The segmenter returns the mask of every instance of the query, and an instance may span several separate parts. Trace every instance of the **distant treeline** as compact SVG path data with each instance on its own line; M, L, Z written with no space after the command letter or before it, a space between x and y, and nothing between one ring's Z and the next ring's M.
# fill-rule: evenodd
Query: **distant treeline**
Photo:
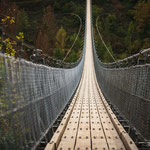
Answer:
M25 36L25 41L30 43L36 46L36 48L42 49L44 53L59 59L63 59L73 43L76 37L80 24L80 22L78 18L74 16L65 14L63 13L73 13L78 14L81 18L84 23L85 9L85 1L81 1L77 0L76 1L68 0L26 0L2 0L0 3L0 12L7 16L11 16L15 17L15 24L11 25L5 26L5 30L10 33L16 35L20 32L23 32ZM83 39L83 34L80 34L78 39L69 56L67 57L66 61L70 62L74 62L80 57L82 49L81 47ZM3 15L0 17L3 18Z
M23 32L25 36L25 41L35 45L37 48L42 49L44 53L59 59L63 59L70 48L77 34L78 29L80 24L79 20L75 17L70 15L66 15L63 13L75 13L79 15L82 19L83 24L85 21L85 5L86 1L80 0L73 1L73 0L18 0L1 0L0 5L0 13L5 15L9 15L15 17L15 24L6 26L5 28L7 32L9 32L15 35L19 33L19 32ZM99 56L102 61L107 62L113 61L111 57L104 47L100 39L96 30L96 18L100 15L98 23L98 26L104 40L108 47L110 51L116 59L120 59L129 56L138 52L142 49L150 48L150 0L127 0L93 0L92 3L93 12L93 16L94 34L96 42L96 46ZM72 62L77 60L80 57L82 49L81 47L83 40L84 27L77 41L66 61ZM3 15L0 16L2 19Z
M93 8L94 22L96 19L96 17L100 15L99 21L98 22L98 26L102 35L102 36L108 47L111 52L116 59L121 59L136 53L143 49L149 48L150 46L150 1L148 0L101 0L99 1L93 0ZM97 33L96 29L95 28L95 33L96 45L99 56L99 57L102 61L107 62L113 61L111 57L104 47ZM95 26L95 21L94 24Z

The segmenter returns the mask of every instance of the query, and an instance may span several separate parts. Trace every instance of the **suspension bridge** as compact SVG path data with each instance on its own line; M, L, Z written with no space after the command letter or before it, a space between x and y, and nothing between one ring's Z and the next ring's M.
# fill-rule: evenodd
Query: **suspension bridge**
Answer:
M79 62L69 68L56 68L30 62L23 59L16 59L0 53L0 138L0 149L9 150L23 150L38 149L53 150L57 149L62 150L79 150L83 149L90 150L135 150L139 149L144 150L150 150L150 88L149 84L150 80L150 64L139 65L141 64L126 67L123 62L125 62L140 55L140 53L127 59L116 62L115 63L105 64L100 61L96 53L93 34L91 1L87 0L86 7L86 19L84 43L83 53ZM149 50L147 50L143 53L148 55Z

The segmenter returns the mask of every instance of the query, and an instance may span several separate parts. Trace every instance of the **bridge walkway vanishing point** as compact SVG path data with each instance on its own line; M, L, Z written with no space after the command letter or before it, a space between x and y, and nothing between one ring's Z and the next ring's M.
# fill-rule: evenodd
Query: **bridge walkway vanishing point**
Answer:
M109 150L107 149L116 150L124 150L126 149L131 150L136 150L137 148L134 143L118 121L113 113L110 108L102 94L98 86L95 74L92 45L91 32L91 17L90 0L87 0L86 26L87 30L86 35L86 48L85 57L84 68L81 80L79 86L70 106L67 111L59 126L51 140L46 146L45 150L53 150L57 149L62 150L70 150L74 149L81 150L81 149L88 150Z

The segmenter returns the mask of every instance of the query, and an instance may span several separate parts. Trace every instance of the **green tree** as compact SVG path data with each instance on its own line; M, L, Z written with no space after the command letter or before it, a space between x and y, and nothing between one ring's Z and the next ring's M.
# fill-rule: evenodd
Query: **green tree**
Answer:
M110 32L115 33L117 28L117 21L116 23L117 20L115 15L114 14L110 14L106 17L105 22L105 27L108 32Z
M75 52L79 52L77 51L81 48L82 40L80 36L78 36L78 37L73 48L75 51ZM68 41L69 41L67 45L70 47L71 47L77 36L77 34L75 33L70 36Z
M128 50L126 53L128 53L130 55L137 53L140 49L141 47L141 43L140 45L141 42L138 37L138 35L133 21L131 21L128 28L127 37L126 35L125 40L126 46Z
M131 21L129 25L128 32L129 40L132 42L135 38L135 32L136 34L134 23L132 22Z
M143 41L144 43L142 48L145 49L150 48L150 38L145 38Z
M95 18L100 15L101 13L102 15L103 10L104 12L103 8L101 8L96 5L92 5L92 12L93 18L97 19Z
M61 27L57 33L56 36L56 47L61 48L62 52L65 53L66 44L68 39L67 34L63 27Z
M132 20L129 25L127 35L125 39L126 46L128 46L132 44L132 43L136 38L136 31L135 26Z
M149 33L150 35L150 1L139 1L136 5L134 10L133 12L134 18L137 23L138 24L136 30L137 28L137 32L147 34L145 33Z
M26 12L25 13L25 9L24 11L23 9L19 11L17 18L17 32L24 32L26 34L30 26L28 16Z
M104 62L113 62L113 59L112 56L110 54L111 53L114 56L114 54L111 47L110 44L107 45L108 48L109 50L109 52L106 50L104 54L104 58L103 59L104 59ZM111 52L109 53L109 52Z
M56 35L57 29L56 31L57 26L55 20L55 18L53 10L51 6L48 6L45 11L44 15L43 16L42 26L42 30L45 31L45 32L48 36L50 42L53 43L54 37Z
M56 48L54 51L54 57L61 60L62 58L63 60L64 54L61 49L62 48Z
M67 60L69 62L73 62L77 61L78 57L77 58L77 53L73 50L72 50L70 55L69 56Z
M103 61L104 61L104 56L106 49L107 48L105 48L103 43L99 41L98 41L94 44L96 44L97 53L100 60Z

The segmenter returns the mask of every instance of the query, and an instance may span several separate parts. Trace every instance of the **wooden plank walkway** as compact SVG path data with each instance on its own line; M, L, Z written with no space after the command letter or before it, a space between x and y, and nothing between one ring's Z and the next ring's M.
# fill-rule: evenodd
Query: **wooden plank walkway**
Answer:
M86 26L87 30L86 37L86 49L84 67L82 78L77 91L68 110L67 111L60 125L56 131L50 142L46 146L45 150L91 150L137 150L137 148L134 143L118 121L113 113L110 108L102 94L96 79L93 61L92 43L91 34L91 23L90 0L87 0Z

